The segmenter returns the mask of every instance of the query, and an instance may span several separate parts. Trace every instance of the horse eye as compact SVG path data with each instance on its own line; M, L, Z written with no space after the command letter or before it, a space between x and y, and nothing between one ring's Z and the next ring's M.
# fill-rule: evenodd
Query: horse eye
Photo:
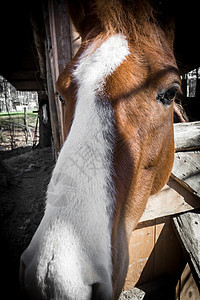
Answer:
M168 89L163 91L163 90L158 93L157 96L156 100L159 102L163 103L165 105L170 105L173 101L175 97L178 90L177 86L173 86Z

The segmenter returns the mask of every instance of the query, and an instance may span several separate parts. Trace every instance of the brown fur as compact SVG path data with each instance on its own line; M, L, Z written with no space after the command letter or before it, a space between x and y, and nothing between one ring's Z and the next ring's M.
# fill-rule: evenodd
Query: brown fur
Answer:
M117 191L117 197L112 231L113 279L113 299L117 299L123 287L128 267L128 245L131 232L136 226L144 210L149 196L159 191L167 181L171 171L174 157L173 122L173 105L167 108L157 103L156 98L158 91L168 87L174 82L180 82L177 68L172 48L173 42L172 28L170 25L164 30L159 26L159 22L155 20L154 12L148 1L144 0L127 1L119 0L96 0L92 1L68 1L71 17L77 29L83 38L83 44L78 54L59 77L57 84L57 88L66 100L65 115L64 121L66 137L72 123L76 96L76 83L72 82L71 72L78 58L90 41L99 41L99 45L110 35L121 32L127 37L131 54L106 81L105 90L111 102L115 112L116 127L118 138L115 153L114 166L116 175L114 179Z
M125 278L123 273L127 266L128 261L125 261L125 257L119 257L129 250L120 248L124 248L128 247L128 242L132 231L137 224L144 210L149 195L154 194L159 191L168 179L171 169L174 155L173 128L173 106L166 110L159 106L155 99L158 90L174 81L178 81L179 79L174 58L171 50L167 45L160 51L165 55L160 55L155 45L155 53L149 53L149 49L144 47L142 55L133 44L131 51L132 54L128 58L107 81L106 87L108 95L114 106L119 137L115 158L116 184L118 192L117 207L114 220L113 233L113 239L114 249L118 249L113 257L113 263L117 270L113 274L113 286L118 296ZM165 61L170 65L162 70ZM163 35L162 45L164 46L166 42ZM119 243L120 239L124 242ZM124 269L122 266L124 261Z

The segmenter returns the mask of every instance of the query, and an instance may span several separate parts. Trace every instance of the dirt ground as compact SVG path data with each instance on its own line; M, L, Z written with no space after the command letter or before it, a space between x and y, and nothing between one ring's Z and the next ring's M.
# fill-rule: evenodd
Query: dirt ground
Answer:
M4 295L2 299L8 300L13 299L23 299L20 293L18 277L20 256L23 251L28 245L43 215L45 200L45 193L55 162L54 163L53 153L51 148L37 149L33 150L28 147L24 148L19 148L13 151L0 151L0 237L1 271L1 295Z

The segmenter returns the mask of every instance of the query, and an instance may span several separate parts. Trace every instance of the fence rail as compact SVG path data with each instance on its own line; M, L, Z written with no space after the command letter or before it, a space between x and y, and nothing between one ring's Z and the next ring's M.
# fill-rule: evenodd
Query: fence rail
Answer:
M27 123L23 125L23 115L19 116L18 116L6 115L8 116L1 117L0 120L0 151L3 151L12 150L19 147L32 146L33 146L38 143L39 139L39 135L37 125L37 115L31 118L30 119L28 115L27 117Z

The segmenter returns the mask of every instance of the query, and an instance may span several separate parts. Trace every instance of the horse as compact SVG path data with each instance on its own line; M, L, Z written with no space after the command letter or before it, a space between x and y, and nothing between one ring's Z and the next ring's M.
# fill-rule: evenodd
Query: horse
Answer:
M45 214L30 244L21 257L20 277L22 289L30 299L60 299L81 300L98 299L105 300L118 299L123 288L128 268L129 257L128 248L130 236L142 215L149 197L159 191L167 182L172 168L174 157L173 117L174 100L181 87L179 73L173 51L173 27L171 23L163 25L159 20L159 15L147 0L105 0L81 1L68 1L68 10L75 27L83 40L78 52L57 80L57 89L64 99L64 127L65 141L60 152L48 187Z

